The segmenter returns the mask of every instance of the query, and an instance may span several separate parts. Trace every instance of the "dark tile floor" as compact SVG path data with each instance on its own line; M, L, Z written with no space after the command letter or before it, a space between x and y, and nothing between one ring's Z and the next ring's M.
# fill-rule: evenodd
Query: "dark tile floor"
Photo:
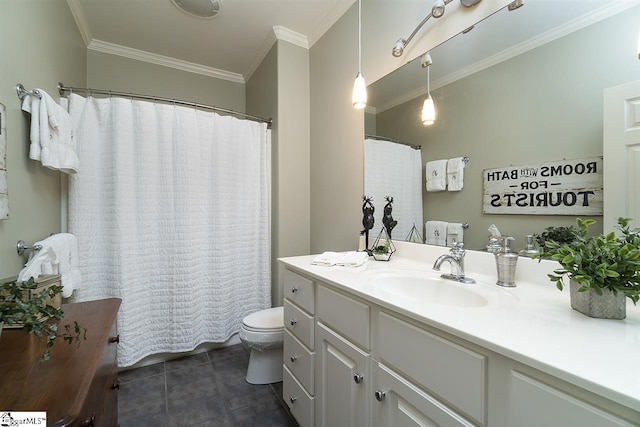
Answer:
M250 352L241 344L239 344L186 357L126 371L119 373L120 388L118 397L119 427L160 427L207 426L297 427L282 398L282 383L263 385L252 385L244 381Z

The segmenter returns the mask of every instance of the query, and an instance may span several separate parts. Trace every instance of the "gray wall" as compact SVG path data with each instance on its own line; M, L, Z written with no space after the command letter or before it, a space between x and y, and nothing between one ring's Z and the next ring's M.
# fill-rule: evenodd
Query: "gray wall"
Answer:
M515 248L524 247L524 234L541 232L549 225L575 225L575 217L535 215L482 215L482 169L557 160L598 156L602 156L603 115L602 104L604 88L635 80L640 76L640 62L634 54L634 45L637 39L637 23L640 18L639 6L431 92L439 115L436 123L426 128L418 120L423 99L420 97L377 115L376 125L379 134L423 145L423 161L467 155L471 159L465 170L465 186L462 192L432 192L423 194L425 219L469 222L471 226L464 234L467 247L478 249L486 245L489 224L495 223L503 234L516 236ZM602 217L593 217L598 221L593 232L602 232Z
M10 218L0 222L0 279L17 274L26 260L16 255L15 244L19 238L31 243L61 230L60 198L61 194L61 173L43 167L38 162L28 159L29 133L30 116L20 110L21 105L16 95L15 84L22 83L27 89L42 88L57 100L57 82L61 81L68 85L84 86L86 82L86 49L65 0L0 0L0 101L7 107L7 174L10 210Z

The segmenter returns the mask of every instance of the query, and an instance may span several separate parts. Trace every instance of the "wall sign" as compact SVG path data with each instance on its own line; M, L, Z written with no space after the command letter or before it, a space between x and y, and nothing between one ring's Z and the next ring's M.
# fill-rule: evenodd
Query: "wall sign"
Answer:
M483 213L490 214L558 215L603 215L603 164L602 157L589 158L546 162L542 163L483 170Z

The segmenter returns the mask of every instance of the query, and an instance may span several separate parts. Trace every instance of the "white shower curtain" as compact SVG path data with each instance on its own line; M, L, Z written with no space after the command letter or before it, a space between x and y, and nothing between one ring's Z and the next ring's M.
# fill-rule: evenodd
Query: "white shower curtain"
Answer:
M239 330L243 317L250 313L270 306L270 130L263 124L185 107L119 98L88 99L72 94L69 101L69 110L76 124L80 166L80 171L69 179L69 231L78 237L83 284L77 291L77 301L114 297L123 298L118 320L120 340L118 363L121 367L130 366L150 354L190 351L203 342L223 342Z
M384 207L386 203L385 196L393 197L393 205L392 217L399 222L392 232L392 239L397 240L405 240L411 231L414 223L422 238L423 236L422 175L421 151L405 145L389 141L367 138L364 144L364 168L365 172L364 183L364 194L373 198L375 224L370 234L370 243L376 237L383 227L382 219Z

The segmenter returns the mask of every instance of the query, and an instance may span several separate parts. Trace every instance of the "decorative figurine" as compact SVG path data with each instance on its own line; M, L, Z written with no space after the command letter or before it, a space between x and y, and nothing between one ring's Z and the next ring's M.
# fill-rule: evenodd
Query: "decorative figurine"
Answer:
M372 198L365 195L362 196L363 202L362 208L363 216L362 223L364 227L363 233L365 234L365 247L367 251L370 255L369 242L369 232L373 227L375 222L374 215L375 209L372 203Z
M387 203L384 208L384 212L382 221L390 240L391 238L391 233L394 227L397 225L398 221L393 219L392 214L392 209L393 197L385 196Z

